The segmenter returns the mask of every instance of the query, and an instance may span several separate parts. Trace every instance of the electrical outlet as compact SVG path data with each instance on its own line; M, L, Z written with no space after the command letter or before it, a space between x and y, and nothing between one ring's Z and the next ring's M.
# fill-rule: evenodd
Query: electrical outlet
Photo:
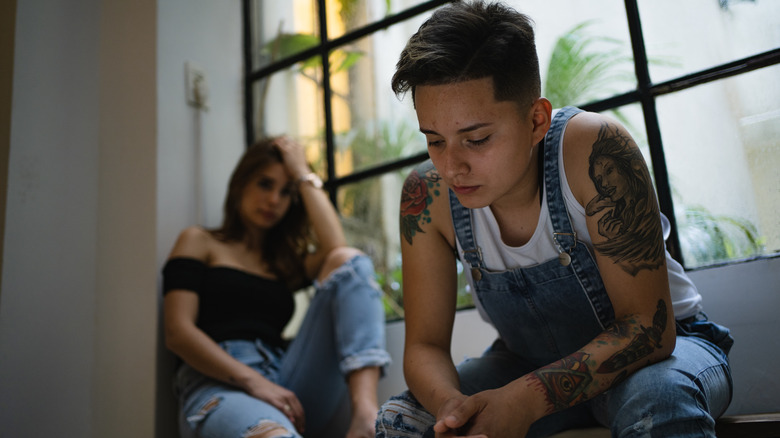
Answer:
M185 62L185 76L186 96L187 104L196 108L207 109L207 104L208 90L207 88L206 77L203 70L192 65L188 62Z

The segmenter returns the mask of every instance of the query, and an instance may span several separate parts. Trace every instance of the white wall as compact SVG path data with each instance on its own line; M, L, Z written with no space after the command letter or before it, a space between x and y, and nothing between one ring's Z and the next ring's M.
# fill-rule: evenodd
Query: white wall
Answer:
M79 1L19 2L17 7L8 186L0 328L0 436L103 436L115 434L114 426L121 425L125 436L148 436L153 432L149 405L153 405L155 299L149 291L154 289L155 222L154 190L155 176L154 4L146 1L123 4L87 0Z
M56 435L57 430L69 430L73 436L91 436L93 429L91 420L94 407L92 390L97 350L95 333L98 242L97 227L99 212L98 174L99 158L99 19L94 2L84 1L71 7L62 1L44 5L39 2L19 2L17 9L14 73L2 290L0 305L0 436L20 436L22 431L31 430L37 435ZM46 37L36 33L37 29L46 29Z
M241 12L240 1L186 0L158 1L157 105L159 124L158 129L157 242L156 273L163 264L179 232L188 225L217 226L221 220L222 204L230 173L244 149ZM157 437L173 437L176 433L176 406L170 383L175 364L174 356L166 350L160 341L157 347L159 356L157 373L156 426ZM184 78L185 62L195 66L205 74L208 91L208 110L202 111L186 104Z
M17 3L6 221L0 307L0 436L139 437L175 437L175 416L170 388L171 356L159 346L159 268L180 229L192 223L216 223L228 174L243 146L240 1L216 2L205 0L126 1L98 0L30 0ZM199 115L184 102L184 61L192 62L206 72L210 95L209 110ZM196 167L197 147L201 147L203 170ZM200 191L194 181L201 180L205 189Z

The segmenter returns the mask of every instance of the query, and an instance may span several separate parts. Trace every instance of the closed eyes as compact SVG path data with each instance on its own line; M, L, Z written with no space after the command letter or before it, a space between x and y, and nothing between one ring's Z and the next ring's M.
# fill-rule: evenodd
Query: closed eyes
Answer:
M471 140L469 139L465 140L469 146L479 146L483 145L489 141L491 137L490 135L483 138ZM436 147L440 146L444 144L444 140L433 140L428 142L428 147Z
M480 139L472 140L467 140L468 143L474 146L479 146L484 144L489 141L490 137L490 135Z

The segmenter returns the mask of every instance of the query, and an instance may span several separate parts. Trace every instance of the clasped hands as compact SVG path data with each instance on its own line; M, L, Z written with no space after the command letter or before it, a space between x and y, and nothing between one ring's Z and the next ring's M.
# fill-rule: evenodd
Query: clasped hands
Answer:
M435 437L440 438L458 437L467 438L486 438L525 437L531 424L535 420L529 411L518 405L517 398L510 395L505 387L499 389L483 391L471 396L460 395L449 399L442 404L437 413L437 421L434 427Z

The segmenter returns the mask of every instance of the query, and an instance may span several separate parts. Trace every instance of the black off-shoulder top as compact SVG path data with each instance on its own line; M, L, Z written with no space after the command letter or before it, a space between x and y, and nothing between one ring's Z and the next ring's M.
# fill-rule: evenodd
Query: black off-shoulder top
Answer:
M249 340L260 339L273 345L284 348L286 344L281 335L284 328L291 318L295 305L292 294L281 281L266 278L234 268L221 266L208 266L202 261L190 258L172 258L163 267L163 294L179 289L189 290L198 294L199 300L197 326L217 342L228 340Z

